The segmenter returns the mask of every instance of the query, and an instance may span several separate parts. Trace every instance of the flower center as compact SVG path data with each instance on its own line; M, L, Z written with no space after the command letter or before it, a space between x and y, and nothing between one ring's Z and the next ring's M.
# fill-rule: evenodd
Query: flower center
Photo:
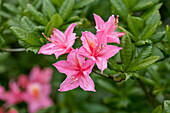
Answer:
M70 84L72 84L77 81L78 81L82 74L82 71L81 71L76 75L69 78L73 81L70 82Z
M40 97L40 85L38 84L32 84L30 87L30 92L33 97L37 99Z

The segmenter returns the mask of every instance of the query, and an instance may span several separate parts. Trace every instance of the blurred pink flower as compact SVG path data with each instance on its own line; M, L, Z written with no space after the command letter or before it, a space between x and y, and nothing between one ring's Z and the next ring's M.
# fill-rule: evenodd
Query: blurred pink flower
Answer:
M28 103L28 108L30 113L35 113L40 109L45 108L51 106L53 102L52 101L49 96L51 91L50 78L51 80L52 70L50 68L46 68L42 70L37 66L32 69L32 70L29 77L24 76L24 75L18 80L20 80L19 84L23 87L27 86L26 87L26 90L22 95L23 100L27 103ZM25 81L26 84L23 83L22 80ZM28 78L28 80L26 79Z
M123 32L115 32L116 29L118 25L118 15L116 19L115 19L114 15L111 16L107 22L104 22L101 17L95 14L94 15L94 20L95 18L97 32L102 30L106 30L105 31L107 35L107 42L112 42L110 43L114 42L120 44L119 37L123 36L125 33Z
M19 87L16 82L12 81L10 81L9 86L10 90L5 92L6 91L4 91L2 100L6 101L5 106L8 107L11 105L17 104L18 103L22 101L23 101L22 98L21 94L22 95L21 89L20 91Z
M49 40L52 43L49 43L41 47L40 51L37 53L39 54L41 53L47 55L55 54L55 55L57 59L60 55L71 52L73 44L74 44L75 40L77 37L74 36L77 34L73 33L74 26L75 28L76 23L75 23L73 24L72 24L68 27L64 33L64 34L59 30L55 28L54 29L52 34L50 38L48 38L43 34L45 38Z
M17 113L19 112L14 108L10 108L8 112L7 113ZM0 113L6 113L3 109L0 107Z
M92 80L89 75L91 72L94 65L94 61L90 60L85 60L85 57L81 56L78 52L78 49L75 50L72 50L67 57L67 61L58 61L57 63L53 64L59 71L59 72L64 73L68 76L67 77L64 82L60 85L60 87L59 91L66 91L71 90L79 86L86 91L94 91L95 93L94 84Z
M81 55L82 55L89 58L94 61L95 61L98 67L101 71L102 74L103 72L103 70L107 68L107 61L110 57L114 56L118 51L119 53L119 50L123 48L111 45L107 45L106 34L103 29L102 31L101 31L97 32L97 34L95 35L90 32L84 31L86 32L82 32L82 36L81 38L83 45L79 50Z
M18 111L14 108L9 108L11 109L7 112L10 113L18 113Z

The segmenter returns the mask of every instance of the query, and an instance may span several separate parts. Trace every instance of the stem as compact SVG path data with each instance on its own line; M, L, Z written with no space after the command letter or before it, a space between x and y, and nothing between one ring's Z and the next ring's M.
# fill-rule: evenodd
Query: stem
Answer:
M142 81L138 78L137 80L139 84L144 92L147 98L151 105L155 108L156 106L153 99L151 94L149 93L148 92L145 87Z
M0 50L7 52L19 52L26 51L26 49L24 48L19 48L13 49L3 48Z
M92 69L93 72L99 75L104 77L113 79L114 78L108 75L102 74L98 72L94 69Z

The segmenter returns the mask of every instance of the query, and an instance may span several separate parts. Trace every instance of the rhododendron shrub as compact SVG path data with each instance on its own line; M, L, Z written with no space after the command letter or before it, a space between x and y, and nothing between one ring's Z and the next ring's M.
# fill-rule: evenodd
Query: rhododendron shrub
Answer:
M12 112L17 113L169 113L170 109L170 87L170 80L169 76L170 70L170 41L169 14L170 10L169 6L170 0L0 0L0 112L5 113ZM24 74L31 72L28 76Z

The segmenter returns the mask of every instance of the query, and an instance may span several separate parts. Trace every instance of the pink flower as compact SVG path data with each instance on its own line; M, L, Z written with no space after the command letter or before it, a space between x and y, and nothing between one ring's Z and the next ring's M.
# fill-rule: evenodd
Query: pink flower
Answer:
M58 61L57 63L53 64L59 71L59 72L64 73L68 76L67 77L64 82L60 85L60 87L59 91L66 91L71 90L79 86L86 91L94 91L95 93L94 84L92 80L89 75L91 72L94 65L94 62L91 60L85 60L85 57L81 56L78 51L78 49L75 50L72 50L67 57L67 61Z
M23 87L27 86L26 87L26 90L22 95L23 100L27 103L28 103L28 108L30 113L36 113L39 109L44 108L51 106L53 102L52 101L49 96L51 91L50 78L51 80L52 70L50 68L46 68L42 70L37 66L33 68L30 74L29 78L23 75L19 80L19 84ZM25 81L26 84L23 83L22 80Z
M96 33L98 34L94 35L92 33L85 31L86 32L82 32L82 36L81 38L83 45L79 50L81 55L82 55L91 59L96 62L96 63L98 67L101 71L102 74L103 72L103 70L107 68L107 61L110 57L114 56L118 51L119 53L119 50L123 48L111 45L107 45L106 38L105 39L106 35L105 32L103 30L98 32Z
M74 44L75 40L77 37L74 36L77 34L73 33L74 26L75 28L76 23L75 23L73 24L72 24L68 27L64 33L64 34L59 30L54 28L53 32L50 38L48 38L43 34L45 38L49 40L52 43L49 43L41 47L40 51L37 53L39 54L41 53L47 55L55 54L55 55L57 59L60 55L71 52L73 44Z
M34 83L31 83L28 85L25 93L23 93L23 99L28 105L29 113L35 113L39 110L43 108L45 108L51 106L53 102L52 101L49 96L51 91L51 87L50 84L41 84L37 82L32 82Z
M9 108L11 109L7 112L10 113L18 113L18 111L14 108Z
M107 35L107 42L112 42L110 43L114 42L120 44L119 37L123 36L125 34L124 32L118 33L120 32L115 32L116 29L118 25L118 15L116 19L115 19L114 15L111 16L107 22L104 22L101 17L95 14L94 15L94 20L95 18L97 32L102 30L106 30L105 31Z
M6 104L4 104L8 107L11 105L17 104L18 103L22 101L23 101L22 98L21 94L22 95L21 89L20 91L19 87L16 82L12 81L9 83L9 88L11 89L7 92L4 92L4 97L3 98L5 99L2 99L6 101Z

